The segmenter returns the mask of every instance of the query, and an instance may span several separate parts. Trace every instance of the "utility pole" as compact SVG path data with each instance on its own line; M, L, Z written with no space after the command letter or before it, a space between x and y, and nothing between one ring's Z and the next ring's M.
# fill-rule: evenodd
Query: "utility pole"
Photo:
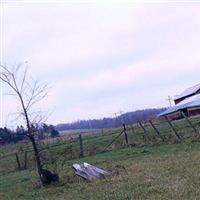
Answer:
M169 94L167 99L165 99L169 102L169 106L172 107L172 103L171 102L172 99Z
M119 112L114 113L116 120L117 118L117 117L123 114L123 111L121 110L119 110ZM122 115L121 119L121 123L124 124L124 117Z
M117 113L114 113L115 119L115 126L117 126Z
M124 118L122 115L123 113L123 111L121 110L118 112L119 116L122 116L121 118L121 123L124 124Z

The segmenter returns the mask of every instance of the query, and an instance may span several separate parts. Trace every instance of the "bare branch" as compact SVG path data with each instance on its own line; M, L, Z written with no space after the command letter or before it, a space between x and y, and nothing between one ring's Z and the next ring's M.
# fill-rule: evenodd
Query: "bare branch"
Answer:
M47 89L47 85L42 85L44 86L39 85L36 83L35 82L34 87L31 92L31 96L30 94L29 99L27 102L26 109L29 110L32 106L46 97L48 93Z
M15 87L12 83L9 76L10 74L5 73L1 72L0 75L0 80L1 80L11 87L14 91L15 92L17 93L17 89Z
M27 77L27 68L20 74L21 64L18 65L18 66L11 71L5 66L0 65L0 80L7 84L16 95L20 101L21 109L22 109L16 119L17 120L19 116L23 117L26 123L27 129L27 135L31 142L33 147L36 161L37 164L38 174L43 185L48 184L50 184L46 182L47 178L43 169L40 156L37 145L34 136L35 132L36 134L37 129L34 128L33 124L39 124L43 121L44 117L43 117L37 113L30 112L30 108L35 104L44 98L47 94L46 89L47 89L47 85L41 85L37 80L32 84L26 79ZM21 74L21 77L16 76Z
M25 68L24 75L23 73L22 81L20 89L20 91L23 95L24 89L24 82L25 84L27 74L28 68Z
M16 67L11 70L7 68L8 67L2 65L0 66L1 70L0 75L0 80L1 80L5 83L12 89L14 93L8 95L18 96L22 101L23 99L24 108L28 115L30 115L29 111L32 107L34 105L46 97L48 92L47 91L47 85L45 84L40 84L38 80L36 80L32 83L27 81L27 76L28 68L26 67L22 69L22 66L23 62ZM21 76L17 76L17 74L19 75ZM22 81L17 81L20 80Z
M3 93L4 95L11 96L18 96L14 93Z
M19 63L15 68L14 66L13 73L13 74L17 75L18 72L20 68L24 63L22 62L23 63Z

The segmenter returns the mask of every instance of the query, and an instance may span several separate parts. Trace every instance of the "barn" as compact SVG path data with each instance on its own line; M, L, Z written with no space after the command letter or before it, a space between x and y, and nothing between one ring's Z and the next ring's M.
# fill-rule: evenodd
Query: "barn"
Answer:
M172 119L176 119L182 117L182 113L183 113L187 116L191 116L195 115L200 114L200 84L198 84L194 86L187 89L180 94L175 96L174 100L175 104L175 105L169 108L163 112L158 115L159 117L164 116L168 116Z
M177 94L174 98L175 105L179 103L185 99L196 95L196 94L200 94L200 84L198 84L192 87L188 88L178 95Z

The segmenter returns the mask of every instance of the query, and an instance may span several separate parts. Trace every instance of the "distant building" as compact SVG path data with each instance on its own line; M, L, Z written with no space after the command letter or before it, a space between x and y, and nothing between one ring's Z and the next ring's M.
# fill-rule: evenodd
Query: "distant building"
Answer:
M195 115L200 114L200 84L198 84L194 86L187 89L180 94L175 96L174 100L175 104L175 105L169 108L163 112L158 115L159 116L168 116L172 119L177 119L182 117L181 111L182 112L187 116L191 116Z
M193 96L197 94L200 94L200 84L198 84L192 87L188 88L178 95L176 95L174 99L175 105L179 103L185 99L189 97Z

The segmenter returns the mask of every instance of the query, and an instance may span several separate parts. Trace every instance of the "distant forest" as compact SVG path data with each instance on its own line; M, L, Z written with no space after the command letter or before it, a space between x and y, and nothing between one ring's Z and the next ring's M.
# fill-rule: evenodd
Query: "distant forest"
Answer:
M0 145L2 145L10 143L16 143L23 140L27 140L27 129L25 128L21 125L22 126L17 126L16 130L11 130L5 127L3 128L0 127ZM57 131L53 125L42 124L41 126L31 126L32 131L35 133L35 137L37 140L41 140L46 138L47 137L55 137L59 136L59 132Z
M143 121L151 118L156 117L156 115L164 111L167 108L158 108L156 109L151 109L139 110L132 112L128 112L121 115L117 117L111 118L96 119L88 120L82 120L71 123L61 124L56 125L56 129L59 131L69 130L82 129L96 129L107 128L118 127L122 125L122 123L128 124L132 124L137 122L139 121Z

